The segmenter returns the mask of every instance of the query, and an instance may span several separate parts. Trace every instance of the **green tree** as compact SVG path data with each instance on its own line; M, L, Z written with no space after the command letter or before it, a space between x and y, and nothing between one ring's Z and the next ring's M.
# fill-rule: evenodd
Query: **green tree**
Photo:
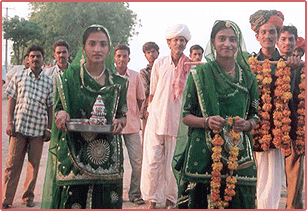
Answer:
M100 24L106 27L109 31L112 38L113 44L127 44L129 38L137 34L135 27L140 24L140 20L137 19L137 15L133 13L133 11L129 9L129 4L121 2L31 2L30 5L31 10L30 19L36 22L41 26L44 36L44 44L46 55L53 59L53 49L52 47L53 43L59 39L64 39L70 44L70 54L74 57L81 45L83 32L85 28L93 24Z
M19 16L14 16L16 17L5 19L7 18L3 18L3 25L4 39L12 40L13 44L13 54L11 62L12 64L16 64L18 65L22 64L24 53L25 55L25 50L28 46L30 42L34 40L38 40L39 41L41 37L41 31L37 23L32 21L25 20L24 18L19 18Z

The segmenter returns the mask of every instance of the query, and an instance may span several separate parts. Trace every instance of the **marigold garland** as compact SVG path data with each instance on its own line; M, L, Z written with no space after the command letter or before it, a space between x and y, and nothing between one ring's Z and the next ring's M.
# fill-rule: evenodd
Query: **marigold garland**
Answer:
M275 83L276 87L274 92L275 96L274 101L274 105L278 104L273 113L274 126L273 133L274 137L273 139L273 143L277 148L281 148L284 155L288 157L291 153L291 149L290 138L289 133L290 131L288 127L291 122L290 115L291 113L288 105L289 101L292 97L290 90L291 86L290 85L290 79L291 73L290 68L286 66L286 65L281 58L277 63L277 69L275 75L279 78L277 78Z
M213 151L212 158L213 162L212 167L213 169L211 173L214 176L210 179L212 180L210 184L211 186L211 199L214 207L221 209L227 207L235 194L235 185L237 181L233 174L234 170L236 170L238 166L237 160L239 149L236 145L237 141L240 137L239 133L235 133L233 129L234 123L238 117L228 117L227 124L230 126L231 130L228 135L233 141L234 146L230 147L228 166L229 171L230 169L230 175L226 179L226 186L224 196L224 200L221 199L220 195L221 179L220 174L221 176L221 171L223 167L221 160L222 145L224 144L224 141L220 134L221 130L214 130L215 135L212 141L213 146L212 151Z
M254 130L252 131L254 135L254 144L256 148L261 147L265 152L269 149L272 139L272 137L269 131L271 127L270 122L270 116L272 108L271 100L272 101L270 88L272 80L270 65L269 60L265 60L262 66L258 63L256 58L253 56L249 58L249 62L251 67L252 72L256 74L256 77L258 85L260 98L260 103L258 108L259 114L260 119Z
M291 148L289 132L291 128L290 125L291 121L290 116L291 112L288 106L289 100L292 99L292 94L290 90L291 73L290 68L286 66L285 62L281 58L277 63L277 69L275 73L277 77L275 84L274 97L273 101L275 108L274 112L272 113L272 103L270 88L272 80L269 60L265 60L262 66L261 66L253 55L249 60L252 72L255 73L258 84L260 99L259 112L260 116L260 120L253 131L254 137L254 146L257 148L261 147L265 152L269 149L272 142L276 148L282 148L283 155L287 156L291 154ZM304 107L305 99L305 74L303 73L301 77L301 83L299 86L300 90L298 112L298 127L297 134L296 149L299 154L304 153L304 134L305 124L304 119L305 111ZM274 128L270 122L270 118L271 114L273 115L273 120ZM272 127L272 135L268 132Z
M297 134L296 145L295 149L298 155L300 155L304 153L305 151L305 67L303 67L301 71L302 71L301 78L301 82L299 85L300 94L298 96L299 100L298 109L297 114L298 112L298 128L296 134Z

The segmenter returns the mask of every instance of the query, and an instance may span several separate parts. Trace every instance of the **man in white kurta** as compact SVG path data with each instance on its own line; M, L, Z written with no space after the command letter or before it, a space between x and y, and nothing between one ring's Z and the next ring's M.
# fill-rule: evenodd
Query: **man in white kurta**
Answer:
M150 209L156 208L156 204L165 204L165 208L172 208L176 202L178 191L176 181L172 171L171 165L176 143L176 139L179 123L182 100L182 94L186 81L186 77L189 71L190 67L185 66L184 62L190 60L183 53L187 43L190 39L191 35L186 25L178 24L169 28L166 33L166 37L168 45L171 50L171 55L160 58L155 61L152 69L150 85L150 94L149 98L150 103L148 109L149 115L145 131L141 180L141 188L142 194L145 200L149 200L148 207Z

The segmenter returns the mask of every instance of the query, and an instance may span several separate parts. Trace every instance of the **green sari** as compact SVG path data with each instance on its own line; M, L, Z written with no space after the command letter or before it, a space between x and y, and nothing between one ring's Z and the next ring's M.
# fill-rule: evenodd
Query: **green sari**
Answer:
M195 67L191 72L188 78L184 95L185 96L182 111L182 117L191 114L198 117L205 117L218 115L224 118L238 116L247 120L252 118L258 121L258 102L259 96L257 82L255 76L250 70L240 46L236 59L236 77L234 78L224 71L214 59L208 59L208 63ZM208 202L207 197L210 193L210 184L212 176L212 144L213 134L210 129L196 128L187 127L181 122L179 128L176 147L173 162L173 167L178 186L179 193L177 207L186 209L189 208L197 209L210 208ZM251 209L255 208L256 191L256 168L253 156L252 148L253 144L252 136L248 131L241 134L241 142L237 145L239 149L238 161L239 167L233 174L237 180L235 191L236 195L232 197L227 208L234 209ZM230 138L227 135L226 128L224 126L222 136L225 142L223 146L222 157L223 168L221 172L221 196L223 200L225 185L225 179L229 174L227 163L229 155Z
M119 135L114 137L112 134L98 133L93 137L89 134L77 132L62 132L58 129L53 119L51 142L50 142L41 209L75 209L79 208L88 209L111 208L118 209L122 209L123 176L123 158L122 141ZM55 77L55 85L56 87L54 113L60 110L65 110L69 115L71 119L77 119L90 118L93 106L98 95L102 96L106 109L107 124L111 124L115 118L125 117L127 109L126 96L128 83L127 80L107 68L105 85L101 85L94 80L84 69L84 62L81 65L72 63L62 76ZM103 153L95 151L100 148Z

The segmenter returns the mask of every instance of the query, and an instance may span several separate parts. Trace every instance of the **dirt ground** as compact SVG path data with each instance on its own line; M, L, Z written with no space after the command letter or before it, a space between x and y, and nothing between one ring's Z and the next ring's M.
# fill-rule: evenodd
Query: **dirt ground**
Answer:
M35 197L34 201L35 203L35 207L29 208L22 204L21 198L23 185L25 177L27 159L26 155L19 183L13 204L12 209L40 209L40 204L42 197L42 193L45 173L47 160L47 153L49 145L50 144L46 143L44 145L43 153L40 164L40 168L37 182L35 190ZM124 199L123 205L123 209L146 209L146 205L136 205L128 201L128 193L130 181L131 168L126 148L124 146L124 181L123 186L124 184L123 201ZM9 145L8 137L5 132L7 119L7 104L8 100L4 94L2 94L2 181L3 183L3 176L4 168L6 160L8 153L8 149ZM285 187L285 181L282 190L282 197L280 202L279 209L284 209L285 207L287 193ZM303 200L305 197L305 184L304 186L303 195ZM161 205L156 208L163 208ZM306 203L304 199L304 204ZM2 87L3 89L6 87Z

